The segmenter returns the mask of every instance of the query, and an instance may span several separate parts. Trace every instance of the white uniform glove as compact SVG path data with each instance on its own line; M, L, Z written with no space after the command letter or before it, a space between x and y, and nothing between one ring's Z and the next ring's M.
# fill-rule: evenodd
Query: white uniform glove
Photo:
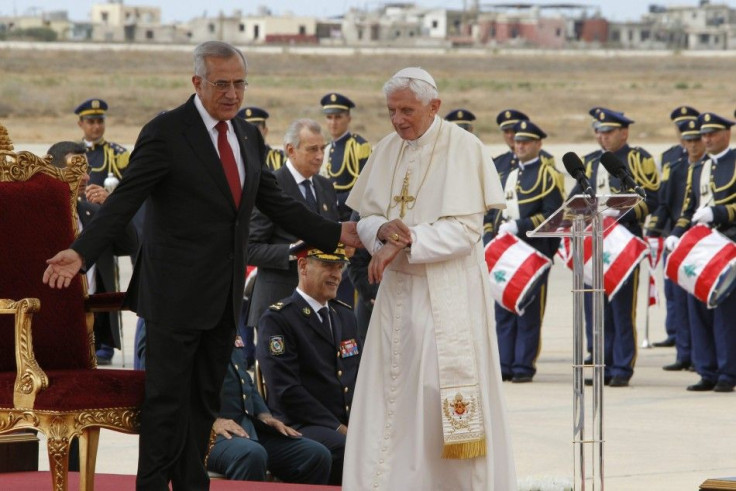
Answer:
M665 247L668 251L672 251L677 245L679 242L680 238L676 236L672 235L671 235L666 238L664 243Z
M504 233L504 232L509 233L515 236L518 232L518 227L515 220L510 220L512 221L505 222L500 225L498 230L499 234Z
M612 208L607 208L602 211L601 212L601 216L606 217L610 217L615 218L619 216L620 212L620 210Z
M707 224L713 222L714 218L714 215L712 207L704 207L696 210L692 217L692 223L700 223Z

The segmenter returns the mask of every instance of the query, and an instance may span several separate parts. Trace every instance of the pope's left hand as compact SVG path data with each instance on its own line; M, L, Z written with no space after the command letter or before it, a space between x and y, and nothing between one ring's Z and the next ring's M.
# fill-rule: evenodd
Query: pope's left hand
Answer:
M499 234L504 233L504 232L509 233L513 235L517 235L518 231L518 227L515 220L510 220L512 221L505 222L500 225L498 230Z
M712 207L704 207L696 210L692 217L692 223L700 223L707 224L713 222L714 216Z

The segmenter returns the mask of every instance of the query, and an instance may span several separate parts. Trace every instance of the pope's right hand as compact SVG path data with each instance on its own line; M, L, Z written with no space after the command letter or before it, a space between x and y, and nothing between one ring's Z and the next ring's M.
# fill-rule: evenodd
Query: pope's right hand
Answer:
M52 288L64 288L68 287L71 281L79 272L83 265L83 259L77 252L72 249L69 249L58 252L54 257L46 261L48 265L43 275L43 283L47 284Z

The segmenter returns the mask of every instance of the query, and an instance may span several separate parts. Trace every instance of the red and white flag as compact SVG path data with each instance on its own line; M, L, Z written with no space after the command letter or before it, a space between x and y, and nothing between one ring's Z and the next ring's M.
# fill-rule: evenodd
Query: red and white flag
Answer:
M609 299L613 298L638 264L649 254L649 248L643 240L635 236L623 226L617 223L610 217L605 217L603 224L603 280L605 292ZM587 285L592 285L592 239L589 235L584 238L584 280ZM567 241L567 250L564 254L568 259L565 263L569 269L573 269L573 260L570 243ZM590 231L590 226L585 230Z
M734 285L736 261L736 244L718 232L711 229L707 225L700 224L694 226L683 235L674 250L669 254L665 269L666 276L711 308L715 308L719 303L731 290Z
M488 267L491 286L491 294L495 301L506 309L518 315L523 315L525 306L533 299L527 297L529 293L540 279L544 272L550 268L552 263L550 259L528 244L509 233L504 233L499 235L487 244L485 248L485 257Z

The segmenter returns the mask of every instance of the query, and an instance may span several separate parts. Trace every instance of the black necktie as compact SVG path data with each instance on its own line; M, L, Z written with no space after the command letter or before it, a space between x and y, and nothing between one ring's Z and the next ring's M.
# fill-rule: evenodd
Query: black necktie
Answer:
M330 335L330 337L333 337L332 329L330 320L328 307L324 307L320 309L319 308L318 312L320 316L322 324L326 328Z
M305 199L307 204L310 209L316 213L318 213L318 205L312 190L312 184L310 180L306 179L299 183L303 186L305 194Z

